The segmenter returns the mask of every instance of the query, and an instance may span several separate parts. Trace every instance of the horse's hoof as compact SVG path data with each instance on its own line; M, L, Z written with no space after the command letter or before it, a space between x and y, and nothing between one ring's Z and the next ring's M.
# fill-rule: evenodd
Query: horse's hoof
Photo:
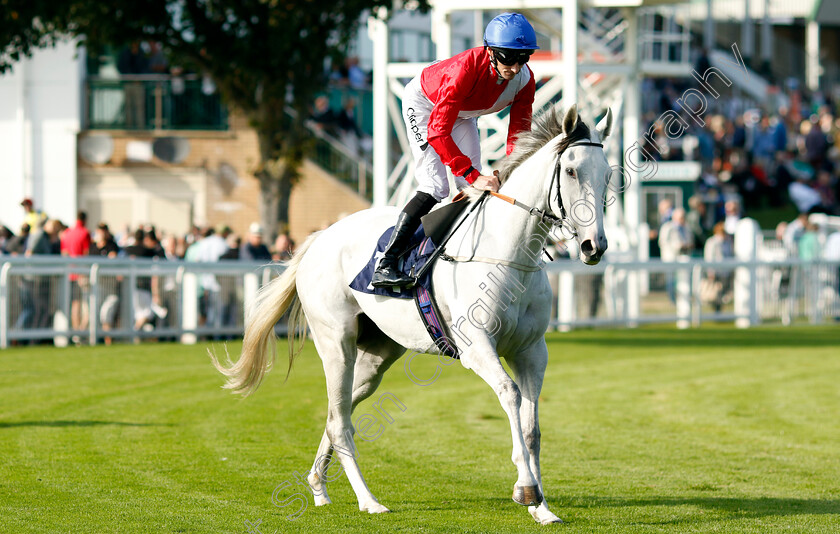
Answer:
M538 507L534 506L529 507L529 512L532 516L534 520L542 525L559 524L563 524L562 520L543 506Z
M521 505L530 506L534 506L538 505L542 502L543 498L538 486L515 486L512 497L515 502Z
M322 506L326 505L331 504L331 499L330 501L329 497L324 494L325 495L315 495L314 498L314 502L316 506Z
M373 502L368 504L361 507L360 508L361 511L366 511L371 514L388 513L391 511L384 506L377 502Z

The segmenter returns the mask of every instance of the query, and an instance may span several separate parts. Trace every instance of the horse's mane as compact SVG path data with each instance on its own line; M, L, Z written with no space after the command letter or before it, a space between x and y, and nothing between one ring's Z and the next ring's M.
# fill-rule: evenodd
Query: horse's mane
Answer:
M505 183L515 169L551 140L563 133L562 124L564 113L552 107L547 110L534 119L530 131L521 133L516 140L513 152L502 160L499 172L500 183ZM562 139L558 144L556 148L557 153L561 153L571 144L577 141L590 138L590 129L580 117L573 132Z

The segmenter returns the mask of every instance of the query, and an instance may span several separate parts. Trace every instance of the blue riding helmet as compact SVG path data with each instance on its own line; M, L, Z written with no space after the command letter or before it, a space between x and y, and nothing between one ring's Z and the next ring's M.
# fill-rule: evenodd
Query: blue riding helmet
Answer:
M525 17L518 13L503 13L492 19L486 28L484 35L485 46L519 50L538 49L536 35L534 29Z

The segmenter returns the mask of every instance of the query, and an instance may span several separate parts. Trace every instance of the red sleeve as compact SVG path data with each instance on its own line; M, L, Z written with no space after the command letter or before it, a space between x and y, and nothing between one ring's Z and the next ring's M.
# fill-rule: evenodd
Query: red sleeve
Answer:
M452 130L468 93L473 87L477 80L477 67L470 62L458 63L453 64L441 77L438 92L438 100L434 106L429 119L427 140L438 155L443 163L448 166L454 175L465 177L468 183L473 183L480 174L477 170L473 168L471 160L461 152L451 136Z
M88 255L90 250L91 241L91 237L90 233L86 231L86 232L83 244L83 250L82 255Z
M530 79L526 86L517 93L511 106L510 118L506 149L506 154L510 155L513 150L516 139L519 134L523 132L530 131L532 119L532 109L535 92L535 80L532 72Z

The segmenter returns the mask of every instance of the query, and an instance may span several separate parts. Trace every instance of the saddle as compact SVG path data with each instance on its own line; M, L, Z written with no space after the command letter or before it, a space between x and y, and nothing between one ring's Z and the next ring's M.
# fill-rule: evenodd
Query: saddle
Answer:
M429 213L421 218L421 223L427 237L431 238L434 243L444 244L445 239L454 224L469 204L467 196L463 193L458 193L451 203Z
M451 203L433 211L421 218L421 225L412 237L409 248L400 256L399 267L402 272L415 279L415 283L409 287L374 288L370 283L378 260L383 253L394 227L388 228L379 238L376 249L368 262L350 284L351 288L360 292L394 298L414 299L427 331L437 347L442 353L454 358L459 358L459 352L457 348L445 334L435 300L431 276L435 261L442 251L442 247L454 230L453 226L462 215L469 204L466 195L460 194Z

